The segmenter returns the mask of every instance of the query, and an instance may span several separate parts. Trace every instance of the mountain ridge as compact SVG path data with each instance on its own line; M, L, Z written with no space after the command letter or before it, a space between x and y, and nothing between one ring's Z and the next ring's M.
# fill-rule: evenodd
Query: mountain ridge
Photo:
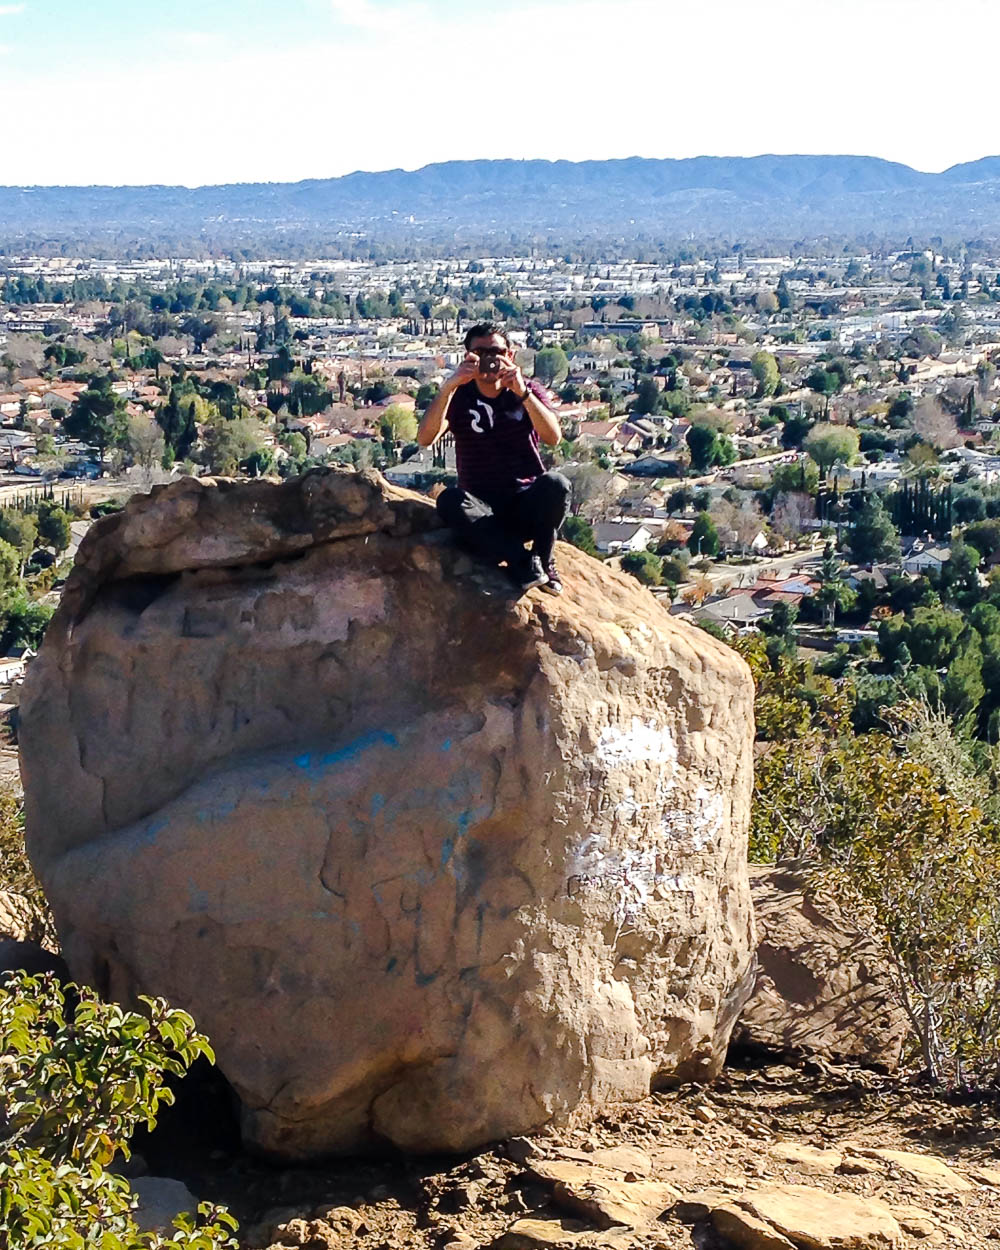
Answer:
M0 186L0 240L6 246L32 239L69 240L89 233L106 236L191 235L213 240L324 232L390 238L407 235L442 239L455 229L493 239L520 234L573 237L638 233L663 239L732 236L872 233L899 234L964 231L1000 233L1000 156L987 156L934 174L871 156L762 154L754 157L624 158L585 161L500 159L435 162L413 170L356 171L333 178L182 186L163 183L127 186Z

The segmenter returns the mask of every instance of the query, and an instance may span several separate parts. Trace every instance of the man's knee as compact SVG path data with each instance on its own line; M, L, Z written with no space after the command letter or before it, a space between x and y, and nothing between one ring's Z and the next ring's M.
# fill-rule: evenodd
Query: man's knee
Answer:
M465 492L455 486L451 486L444 489L437 497L435 502L438 513L446 525L456 529L462 518L462 508Z
M572 488L569 480L559 472L553 470L545 473L538 480L538 484L547 499L549 499L554 503L563 503L568 500Z

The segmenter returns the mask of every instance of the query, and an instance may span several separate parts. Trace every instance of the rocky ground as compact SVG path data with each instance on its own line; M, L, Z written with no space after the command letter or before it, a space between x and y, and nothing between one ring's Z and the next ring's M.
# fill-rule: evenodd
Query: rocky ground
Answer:
M182 1178L199 1198L227 1203L242 1222L242 1246L327 1248L461 1250L497 1245L503 1250L543 1250L558 1247L607 1247L619 1250L729 1250L867 1250L882 1247L986 1247L1000 1240L1000 1162L995 1109L945 1100L921 1088L859 1070L810 1063L803 1070L780 1066L728 1069L717 1085L655 1094L583 1130L547 1133L502 1144L465 1159L350 1162L277 1169L219 1143L177 1165L177 1141L151 1140L145 1150L151 1170Z

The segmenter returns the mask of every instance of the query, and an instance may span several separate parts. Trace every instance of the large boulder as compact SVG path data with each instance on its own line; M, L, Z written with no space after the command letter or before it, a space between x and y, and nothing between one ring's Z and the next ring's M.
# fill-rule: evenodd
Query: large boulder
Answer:
M752 759L752 684L741 658L709 636L673 619L637 582L568 547L560 547L567 593L513 598L501 576L456 551L427 499L388 486L378 475L320 471L284 485L186 479L137 498L90 530L24 691L20 725L29 853L49 895L73 975L123 1002L153 992L190 1011L212 1040L220 1067L241 1100L245 1138L261 1149L293 1157L396 1146L408 1151L461 1150L645 1095L656 1082L710 1077L723 1061L729 1034L748 987L753 940L745 851Z
M882 951L831 899L818 894L811 884L809 864L793 861L773 866L750 866L751 884L759 938L757 978L753 994L745 1006L732 1039L736 1047L762 1050L793 1057L816 1056L833 1060L855 1062L892 1071L898 1064L910 1027Z

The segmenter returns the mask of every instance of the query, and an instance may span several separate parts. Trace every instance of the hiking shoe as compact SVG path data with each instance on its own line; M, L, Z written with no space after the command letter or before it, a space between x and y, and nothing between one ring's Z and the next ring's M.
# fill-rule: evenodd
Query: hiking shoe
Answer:
M507 574L509 578L519 590L523 593L534 588L546 585L549 579L538 557L534 556L528 557L526 553L525 560L508 567Z
M563 590L563 585L554 560L550 560L546 568L547 582L543 587L546 592L555 595L560 595Z

